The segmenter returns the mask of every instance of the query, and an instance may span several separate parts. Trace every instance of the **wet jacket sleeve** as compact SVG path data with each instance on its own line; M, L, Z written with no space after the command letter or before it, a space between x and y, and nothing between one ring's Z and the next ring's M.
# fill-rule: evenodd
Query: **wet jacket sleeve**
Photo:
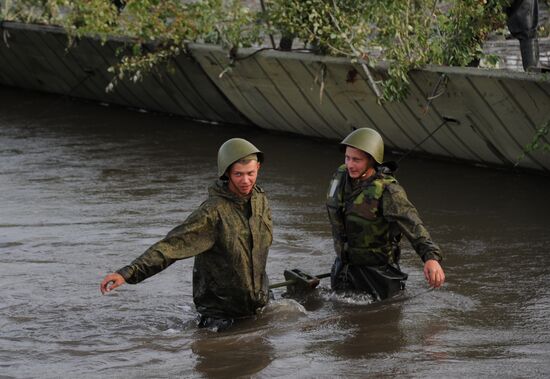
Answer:
M388 222L393 223L397 226L400 232L403 233L410 242L414 249L424 262L428 260L433 259L440 261L442 260L442 255L438 246L432 241L429 233L419 216L418 212L414 206L408 199L404 190L399 184L391 184L386 189L382 197L382 207L384 216Z
M133 284L138 283L155 274L163 270L176 261L182 259L189 258L204 252L212 248L215 242L216 211L204 206L202 206L190 215L184 223L170 231L166 237L153 245L140 256L134 260L131 264L120 269L116 272L123 276L127 283Z

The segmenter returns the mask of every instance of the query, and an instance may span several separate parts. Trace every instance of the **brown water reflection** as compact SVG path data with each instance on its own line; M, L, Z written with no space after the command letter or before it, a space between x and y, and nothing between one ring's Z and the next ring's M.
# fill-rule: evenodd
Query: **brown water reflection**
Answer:
M327 182L341 158L334 143L223 126L196 124L174 117L126 111L0 87L0 313L0 372L7 377L25 378L70 375L86 377L337 377L547 377L550 373L550 289L550 235L548 226L550 178L409 158L404 161L398 175L436 241L443 247L448 283L439 291L426 292L420 261L405 243L402 268L409 274L406 299L376 307L364 299L335 297L324 280L320 291L301 305L280 298L282 291L276 291L276 301L259 318L221 335L196 329L191 296L191 260L180 262L138 286L128 286L109 296L99 296L98 283L105 272L124 265L185 218L205 197L206 189L215 176L215 155L219 144L231 137L248 137L267 154L260 181L270 197L275 225L275 238L267 269L273 283L283 279L283 270L297 267L313 273L327 272L333 260L331 239L323 204Z
M231 334L219 334L211 332L209 334L195 340L192 344L191 349L196 356L197 362L194 369L199 373L211 378L226 378L228 372L237 373L242 376L248 377L260 372L269 365L274 358L274 349L271 345L268 339L263 336L252 333L244 334L235 334L235 332L228 332Z
M347 357L353 359L363 358L364 359L381 354L388 354L397 353L401 348L404 341L404 337L400 326L401 310L400 306L395 306L389 305L383 309L378 309L374 311L367 311L351 312L344 318L339 321L354 331L343 342L334 344L332 353L339 357Z

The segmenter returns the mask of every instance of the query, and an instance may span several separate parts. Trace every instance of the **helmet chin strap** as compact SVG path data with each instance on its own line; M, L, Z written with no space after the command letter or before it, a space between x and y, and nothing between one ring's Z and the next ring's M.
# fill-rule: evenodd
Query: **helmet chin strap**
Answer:
M372 176L373 172L372 173L371 168L370 168L366 170L365 171L365 172L359 176L359 179L365 179L371 176Z
M374 173L371 171L375 171L375 170L374 166L369 165L366 169L358 178L359 179L365 179L371 176Z

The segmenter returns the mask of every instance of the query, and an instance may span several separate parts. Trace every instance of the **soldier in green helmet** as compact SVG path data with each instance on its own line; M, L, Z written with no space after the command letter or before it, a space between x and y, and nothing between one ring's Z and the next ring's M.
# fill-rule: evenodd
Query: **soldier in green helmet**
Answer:
M337 291L358 291L370 293L377 301L393 296L403 289L407 275L399 269L400 248L399 243L404 234L424 263L424 274L430 286L437 288L444 283L445 275L440 263L442 257L439 247L432 241L415 208L393 175L396 165L391 163L383 163L384 145L382 138L378 132L369 128L361 128L351 132L340 144L345 153L345 164L338 168L330 184L327 196L327 207L333 235L336 258L331 271L331 287Z
M195 306L200 315L199 326L221 331L228 328L238 319L252 316L269 301L268 280L265 268L269 248L272 242L272 224L271 213L265 193L255 182L263 159L263 153L247 140L234 138L225 142L218 151L218 179L209 189L209 197L183 223L168 233L166 237L153 245L130 264L106 276L99 287L103 295L126 283L136 284L163 270L177 260L195 257L193 272L193 295Z

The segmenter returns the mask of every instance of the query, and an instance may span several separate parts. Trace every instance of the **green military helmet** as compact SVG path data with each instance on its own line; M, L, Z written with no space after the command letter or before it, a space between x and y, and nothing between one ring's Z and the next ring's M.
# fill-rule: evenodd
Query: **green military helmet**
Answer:
M223 178L227 170L233 163L252 154L256 154L259 162L263 162L264 154L251 143L244 139L240 138L233 138L223 143L218 152L218 157L217 161L218 165L218 177Z
M344 146L351 146L367 153L372 156L375 161L379 164L383 163L384 149L384 143L380 134L372 128L359 128L348 135L340 144Z

